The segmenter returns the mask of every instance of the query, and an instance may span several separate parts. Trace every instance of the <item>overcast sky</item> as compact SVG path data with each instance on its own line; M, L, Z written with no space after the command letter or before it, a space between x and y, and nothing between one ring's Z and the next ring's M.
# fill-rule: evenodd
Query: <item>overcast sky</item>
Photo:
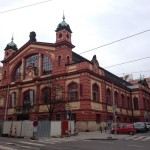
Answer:
M75 52L90 60L92 59L93 55L97 54L96 55L99 62L100 66L115 74L119 76L123 76L123 74L128 74L132 73L134 78L135 79L139 78L140 74L144 75L146 77L150 77L150 59L145 59L127 64L106 68L109 66L142 58L149 57L150 55L150 31L116 43L85 53L81 54L81 53L86 51L129 36L150 29L150 0L54 0L30 7L25 8L3 13L4 11L28 5L47 0L0 0L0 60L3 60L4 54L4 49L11 40L12 34L14 34L14 41L19 48L26 43L29 39L29 34L31 31L35 31L37 36L36 37L37 41L42 42L47 42L54 43L56 38L55 34L55 30L58 24L62 21L63 11L64 10L65 17L65 21L69 24L72 31L72 44L76 46L73 50Z

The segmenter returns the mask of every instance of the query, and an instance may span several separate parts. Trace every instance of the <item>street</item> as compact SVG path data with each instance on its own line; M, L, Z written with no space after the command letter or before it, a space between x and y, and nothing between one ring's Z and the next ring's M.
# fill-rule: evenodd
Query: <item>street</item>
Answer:
M16 138L0 137L0 150L34 150L32 149L41 150L49 150L47 149L56 150L99 150L97 149L106 150L110 150L108 149L115 150L127 150L125 149L132 150L138 150L136 149L143 150L149 150L150 146L150 132L146 133L142 133L133 135L135 136L127 135L118 135L121 137L118 139L109 140L107 139L97 139L99 138L94 139L90 139L90 137L88 137L85 139L80 139L80 137L76 136L61 138L42 138L38 140L32 140L28 138Z

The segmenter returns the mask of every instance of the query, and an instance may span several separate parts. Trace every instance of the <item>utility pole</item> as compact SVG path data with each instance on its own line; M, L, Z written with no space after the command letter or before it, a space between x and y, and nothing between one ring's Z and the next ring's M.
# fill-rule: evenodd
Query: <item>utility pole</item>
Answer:
M117 130L116 121L117 114L116 107L117 107L115 102L114 95L114 84L112 82L112 93L113 107L113 112L114 116L115 128L115 134L117 134Z
M8 104L9 92L9 83L7 89L7 93L6 100L5 107L4 120L5 121L7 117L7 112Z

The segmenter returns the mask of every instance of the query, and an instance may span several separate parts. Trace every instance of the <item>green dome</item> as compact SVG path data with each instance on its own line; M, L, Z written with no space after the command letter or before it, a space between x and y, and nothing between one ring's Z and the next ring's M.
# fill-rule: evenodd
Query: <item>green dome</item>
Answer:
M69 32L72 33L71 29L70 28L69 23L68 25L65 21L65 17L63 15L63 21L62 22L58 24L56 31L57 32L62 30L65 29Z
M18 50L17 45L13 42L13 38L12 36L12 41L9 43L7 45L5 49L5 50L12 49L16 51Z

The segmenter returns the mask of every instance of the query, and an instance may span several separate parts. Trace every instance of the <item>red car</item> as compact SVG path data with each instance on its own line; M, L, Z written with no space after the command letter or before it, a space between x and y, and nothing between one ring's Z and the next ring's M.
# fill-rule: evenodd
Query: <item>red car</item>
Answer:
M134 134L136 131L135 127L134 129L134 124L128 124L126 125L121 125L116 127L116 133L123 133L127 133L131 135L135 135ZM115 126L114 126L111 131L112 135L113 134L115 133Z

